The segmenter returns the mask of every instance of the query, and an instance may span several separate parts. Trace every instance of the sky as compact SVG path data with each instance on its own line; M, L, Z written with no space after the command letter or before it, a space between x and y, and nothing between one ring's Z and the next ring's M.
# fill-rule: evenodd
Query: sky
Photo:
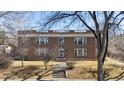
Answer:
M16 30L14 31L23 30L31 30L31 29L39 31L44 31L49 29L53 30L57 30L61 31L66 30L72 30L83 31L87 29L79 20L74 21L73 24L68 27L65 28L65 26L67 26L70 22L72 19L72 17L63 20L58 22L50 28L44 29L42 29L43 25L56 11L24 11L26 12L22 11L20 12L15 13L17 14L12 13L9 15L5 16L2 18L0 18L0 24L1 28L2 28L6 29L3 26L3 24L6 24L7 28L9 28L11 30ZM86 16L84 16L84 19L86 19L86 21L88 24L89 25L92 27L94 27L94 25L92 24L94 24L92 19L86 14ZM100 24L101 28L104 24L103 23L104 18L103 20L103 15L101 14L98 16L96 17L101 25ZM69 13L70 13L74 11L69 11ZM124 22L121 24L124 25ZM64 12L66 11L62 11L60 12ZM101 13L100 11L98 12ZM67 10L66 12L68 12ZM16 18L15 16L16 14Z
M9 19L9 22L7 18L6 20L3 18L1 18L2 22L7 22L8 24L12 24L10 25L14 27L12 28L17 28L17 30L26 29L24 30L30 29L39 30L37 31L42 31L42 26L44 23L45 22L49 19L48 18L52 16L56 11L31 11L29 12L25 12L26 14L24 17L20 18L21 15L20 15L17 17L16 17L14 21L12 21L13 19L10 21ZM49 28L47 30L49 29L54 30L67 30L71 29L72 30L76 30L81 31L79 30L86 29L83 25L83 28L82 27L82 23L80 21L76 20L73 24L68 27L65 28L65 26L67 26L72 19L70 18L68 19L67 19L60 21L56 24ZM16 22L15 24L15 21L18 21L18 23ZM43 29L45 30L47 29L45 29Z
M36 12L37 11L33 12L32 13L32 18L28 19L30 20L30 26L33 27L34 27L34 30L35 29L41 30L40 27L38 26L41 26L46 20L44 19L48 19L52 14L52 12L47 12L49 11L45 12L38 12L40 11ZM76 30L80 30L83 28L76 28L80 25L82 24L79 22L73 24L69 27L64 28L67 24L68 26L69 20L65 20L67 21L63 20L65 21L59 22L58 21L57 25L54 25L50 28L48 29L57 30L65 30L72 29ZM39 27L35 28L36 25L37 26Z

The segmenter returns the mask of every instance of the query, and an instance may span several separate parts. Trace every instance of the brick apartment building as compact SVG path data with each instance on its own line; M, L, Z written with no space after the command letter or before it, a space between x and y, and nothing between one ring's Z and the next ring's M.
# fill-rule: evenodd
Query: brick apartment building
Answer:
M74 30L70 30L65 32L61 32L50 30L47 31L49 32L38 32L35 30L27 30L25 31L18 31L18 47L21 53L20 52L21 56L23 54L27 60L42 60L44 55L48 55L54 60L60 59L61 60L65 59L72 60L95 60L96 58L96 48L95 39L93 35L90 31L82 32L75 32Z

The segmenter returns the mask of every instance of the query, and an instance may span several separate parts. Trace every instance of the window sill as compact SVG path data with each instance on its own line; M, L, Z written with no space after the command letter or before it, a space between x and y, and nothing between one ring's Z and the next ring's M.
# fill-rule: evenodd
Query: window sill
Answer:
M87 56L74 56L77 58L87 58Z

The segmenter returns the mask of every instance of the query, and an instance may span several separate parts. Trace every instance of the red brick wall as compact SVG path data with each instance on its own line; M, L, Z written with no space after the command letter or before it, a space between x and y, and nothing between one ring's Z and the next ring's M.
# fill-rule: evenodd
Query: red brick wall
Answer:
M52 59L54 59L58 56L54 55L57 54L58 50L59 47L63 47L65 49L64 52L65 57L71 60L95 60L96 58L96 49L95 38L93 37L87 37L87 44L85 45L79 45L79 46L74 44L74 37L65 37L64 39L64 43L63 45L59 45L58 42L58 38L56 37L49 37L48 40L48 44L46 45L40 45L36 44L36 38L34 37L30 37L29 40L28 40L26 45L25 48L28 48L28 60L42 60L42 58L40 57L38 57L34 54L36 53L35 49L37 48L41 48L44 47L49 48L49 54L53 55L52 56ZM86 48L87 50L87 56L85 57L76 57L74 54L74 48ZM22 48L21 44L21 40L19 37L18 42L19 49L21 46ZM46 33L46 34L49 32L37 32L39 33L35 32L31 32L33 33L42 34ZM53 34L54 33L59 33L57 32L50 31L49 33ZM77 32L83 34L83 33L87 33L85 32ZM77 34L74 32L70 32L70 33L74 33ZM64 32L60 32L63 34L64 34ZM89 33L91 32L86 32ZM69 33L65 33L68 34L69 34ZM20 32L19 34L21 34Z

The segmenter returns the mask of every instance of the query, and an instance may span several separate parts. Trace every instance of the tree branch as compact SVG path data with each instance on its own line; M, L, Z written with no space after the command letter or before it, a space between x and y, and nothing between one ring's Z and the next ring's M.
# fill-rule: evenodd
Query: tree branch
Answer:
M0 16L1 17L11 12L12 11L6 11L8 12L1 13Z
M65 25L65 28L70 26L78 17L74 18L66 27Z
M81 17L80 15L76 14L81 22L89 29L92 31L96 39L97 38L97 34L96 36L95 30L94 30L89 26L88 25Z

